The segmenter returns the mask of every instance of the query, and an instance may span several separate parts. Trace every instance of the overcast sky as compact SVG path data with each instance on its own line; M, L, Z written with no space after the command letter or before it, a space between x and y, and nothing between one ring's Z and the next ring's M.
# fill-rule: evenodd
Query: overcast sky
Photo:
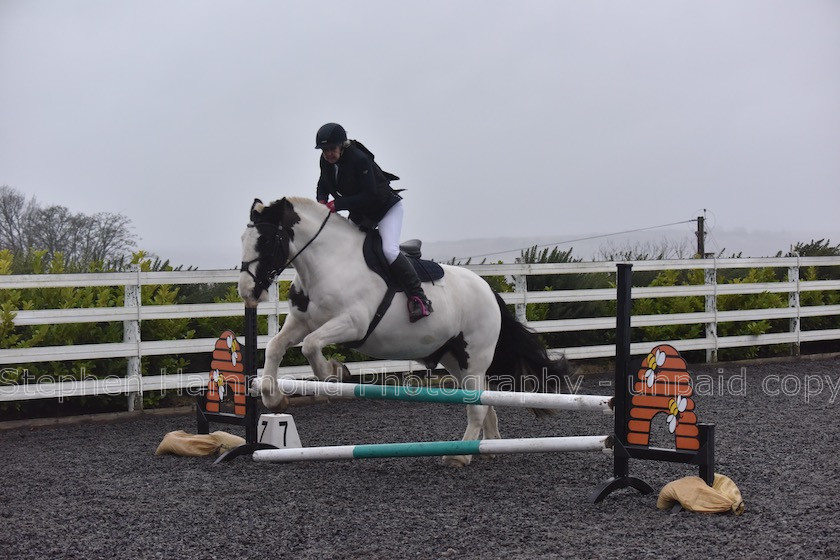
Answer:
M553 236L559 240L591 233L613 232L692 219L708 208L720 230L791 231L802 241L840 233L840 4L837 0L567 1L425 0L421 2L368 1L56 0L0 0L0 184L78 212L116 211L131 218L142 247L179 264L228 269L239 262L239 240L253 197L271 200L289 195L314 197L319 152L313 149L315 132L324 122L337 121L374 152L381 166L403 178L395 186L407 189L403 237L429 240Z

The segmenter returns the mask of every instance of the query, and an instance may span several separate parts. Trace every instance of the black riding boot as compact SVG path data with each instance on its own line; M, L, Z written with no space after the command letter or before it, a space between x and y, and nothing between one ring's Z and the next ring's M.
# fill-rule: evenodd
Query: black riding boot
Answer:
M413 323L431 314L433 310L431 303L426 297L421 285L420 281L412 265L404 254L400 253L396 260L390 266L390 271L392 276L395 280L404 290L408 299L409 320Z

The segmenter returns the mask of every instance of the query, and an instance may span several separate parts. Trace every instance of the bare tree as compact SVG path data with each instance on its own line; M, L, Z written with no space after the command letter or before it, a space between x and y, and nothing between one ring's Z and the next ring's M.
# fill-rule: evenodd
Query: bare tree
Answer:
M32 242L30 238L32 215L38 204L33 197L28 202L24 195L11 187L5 185L0 187L0 250L7 249L16 254L21 254L27 251Z
M136 239L131 230L131 221L122 214L102 212L87 217L76 231L80 234L76 242L76 254L81 262L94 262L113 263L130 253L135 246Z
M30 232L31 248L47 251L48 256L53 257L59 252L63 253L69 258L72 251L70 240L74 229L78 227L76 218L65 206L51 206L44 208L40 208L33 213L33 226Z
M28 202L22 193L8 186L1 186L0 191L0 249L8 249L18 258L24 259L34 250L45 250L48 259L54 259L59 252L69 266L83 268L95 263L112 266L124 260L136 246L136 237L132 231L130 219L121 214L104 212L94 214L74 213L64 206L56 205L41 207L33 197Z

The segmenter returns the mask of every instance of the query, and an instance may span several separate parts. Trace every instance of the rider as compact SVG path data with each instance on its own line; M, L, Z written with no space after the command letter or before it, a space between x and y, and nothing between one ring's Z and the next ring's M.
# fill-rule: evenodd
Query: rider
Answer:
M431 303L426 297L414 268L398 247L403 217L402 197L390 188L390 181L399 178L383 171L374 162L373 155L356 140L348 140L345 129L337 123L326 123L316 133L316 149L322 149L316 199L333 211L348 210L350 219L361 228L368 229L378 227L382 242L383 253L389 264L391 275L402 287L408 298L409 321L414 322L433 312ZM328 202L329 194L335 199Z

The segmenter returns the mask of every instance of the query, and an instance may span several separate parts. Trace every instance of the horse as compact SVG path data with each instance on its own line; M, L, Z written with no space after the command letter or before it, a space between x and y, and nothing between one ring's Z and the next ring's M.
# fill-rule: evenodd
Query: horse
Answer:
M398 292L375 328L369 331L388 284L367 266L362 253L366 234L353 223L314 200L290 196L267 204L255 198L250 210L250 220L242 235L242 264L237 290L248 308L266 299L268 287L282 270L292 263L296 274L289 291L290 310L279 332L267 344L263 373L253 380L252 391L260 393L264 405L270 410L281 413L289 404L288 396L281 394L276 383L278 368L288 348L298 345L319 380L339 380L349 373L343 363L323 357L324 346L362 341L356 350L373 358L418 360L432 370L440 363L464 389L487 389L489 378L513 379L518 389L528 380L530 390L555 390L549 380L558 380L568 370L565 358L551 359L535 333L517 321L499 295L481 277L464 267L441 265L444 275L441 281L424 282L423 288L435 307L432 314L415 323L409 322L405 294ZM468 405L464 440L500 439L497 414L491 405ZM472 456L444 456L444 464L455 467L468 466Z

